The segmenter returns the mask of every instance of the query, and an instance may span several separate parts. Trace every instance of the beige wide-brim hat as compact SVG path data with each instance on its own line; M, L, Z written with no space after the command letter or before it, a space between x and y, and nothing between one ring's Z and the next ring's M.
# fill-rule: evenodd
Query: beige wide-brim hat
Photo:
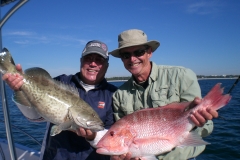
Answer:
M147 39L147 35L142 31L137 29L132 29L123 32L118 35L118 49L111 51L109 54L113 55L114 57L121 58L120 55L119 50L125 48L133 46L143 45L147 45L151 47L153 52L160 46L160 42L159 42L155 40L148 41Z

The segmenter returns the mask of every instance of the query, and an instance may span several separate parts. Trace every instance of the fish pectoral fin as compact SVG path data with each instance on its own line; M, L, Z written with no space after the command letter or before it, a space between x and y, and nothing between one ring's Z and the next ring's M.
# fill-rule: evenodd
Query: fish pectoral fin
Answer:
M65 122L60 124L58 127L62 130L67 130L72 128L72 126L73 122L70 120L69 120L65 121Z
M135 143L129 148L135 148L135 150L137 149L138 151L144 153L146 151L148 151L147 155L149 156L156 155L170 151L171 151L174 146L173 141L172 143L171 137L163 137L157 136L153 136L151 137L144 138L138 139L136 139L132 142Z
M197 132L192 131L194 132L189 132L181 141L180 139L179 145L176 146L178 147L193 146L198 146L210 144L210 143L207 142L203 140L201 136L197 134Z
M61 125L53 125L51 129L50 134L52 136L54 136L60 133L61 131L66 130L72 129L72 121L68 120L70 121L64 121L66 122L59 124Z
M59 127L60 126L54 125L51 127L50 135L53 136L57 135L58 134L62 131Z

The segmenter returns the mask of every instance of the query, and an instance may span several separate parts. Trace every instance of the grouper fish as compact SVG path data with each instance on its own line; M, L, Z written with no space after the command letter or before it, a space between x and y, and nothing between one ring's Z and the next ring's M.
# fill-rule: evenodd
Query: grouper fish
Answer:
M14 62L10 53L5 47L0 54L0 71L3 75L8 72L13 74L17 73L21 74L24 78L24 84L21 86L20 91L14 91L13 99L15 102L25 106L34 108L38 114L42 116L45 120L55 124L51 130L51 135L53 136L60 133L63 130L75 130L80 127L86 128L96 132L104 129L104 125L97 113L93 110L91 106L79 97L78 90L74 87L55 80L51 78L50 74L45 70L41 68L30 68L25 71L25 73L21 73L17 71Z
M192 108L185 107L191 102L172 103L168 105L160 107L154 108L144 109L125 116L112 125L106 134L101 138L96 147L97 148L96 152L100 154L109 155L119 155L131 152L132 157L141 157L141 160L150 160L156 159L156 155L171 151L174 147L196 146L209 144L200 137L196 132L190 132L195 126L193 122L189 119L190 113L200 109L205 109L209 107L215 110L222 108L224 106L230 101L231 97L229 94L223 95L223 90L220 83L217 83L211 90L202 100L200 104Z

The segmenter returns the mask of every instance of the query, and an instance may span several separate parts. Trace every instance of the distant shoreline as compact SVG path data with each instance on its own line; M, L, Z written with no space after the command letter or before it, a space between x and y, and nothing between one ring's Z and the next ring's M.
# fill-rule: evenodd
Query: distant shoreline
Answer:
M221 79L236 79L239 77L234 77L232 78L198 78L198 80L208 80ZM128 80L126 80L107 80L107 82L124 82Z
M208 80L211 79L209 80L214 79L237 79L239 77L234 77L232 78L198 78L198 80Z
M107 80L107 82L124 82L128 80L126 80Z

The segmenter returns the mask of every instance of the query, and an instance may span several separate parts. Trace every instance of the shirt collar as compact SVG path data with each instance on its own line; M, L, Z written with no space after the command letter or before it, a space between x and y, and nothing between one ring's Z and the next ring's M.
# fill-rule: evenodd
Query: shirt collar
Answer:
M149 81L151 78L152 81L156 81L158 77L158 67L155 63L151 61L152 66L151 71L149 78Z
M150 76L148 78L148 83L151 83L153 80L153 82L157 80L158 73L158 69L157 65L153 62L151 61L152 66ZM135 82L137 81L135 81L133 76L131 76L130 81L131 81L133 86L138 84Z

